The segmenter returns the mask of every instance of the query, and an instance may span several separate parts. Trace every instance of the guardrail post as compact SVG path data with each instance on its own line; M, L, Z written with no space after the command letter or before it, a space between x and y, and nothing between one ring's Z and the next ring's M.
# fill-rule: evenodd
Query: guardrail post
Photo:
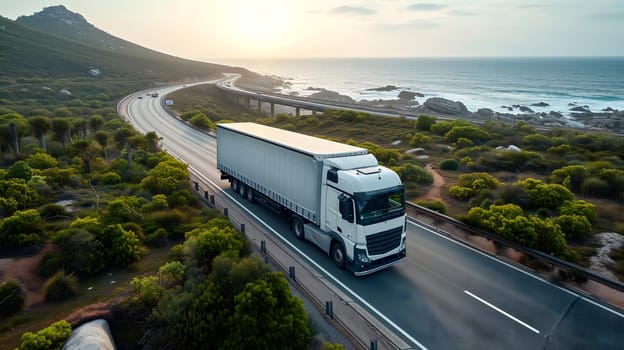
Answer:
M260 248L262 253L266 253L267 251L266 246L266 242L265 240L261 240L260 244Z
M378 349L377 344L377 340L375 339L376 340L371 340L370 345L370 350L376 350Z
M272 101L270 104L270 109L271 117L274 117L275 115L275 105Z
M241 224L240 225L240 232L244 234L245 232L245 224L243 223Z
M291 280L296 281L295 274L295 266L290 266L289 269L289 275L290 279L293 279Z
M209 195L208 191L204 191L204 197L207 201L209 199Z
M228 208L224 208L223 211L224 214L222 214L226 217L228 217Z
M196 191L200 191L199 190L198 182L194 182L194 187Z
M211 204L212 205L214 206L215 204L214 195L210 195L210 199L209 200Z
M334 318L333 315L333 301L329 300L331 301L326 301L325 306L326 310L326 314L332 319Z

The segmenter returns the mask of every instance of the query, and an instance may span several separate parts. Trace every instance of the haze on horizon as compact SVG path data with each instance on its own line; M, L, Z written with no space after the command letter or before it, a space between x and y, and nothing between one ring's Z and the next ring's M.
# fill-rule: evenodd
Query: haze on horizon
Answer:
M174 2L157 0L105 1L63 0L0 0L0 15L11 19L41 11L44 7L62 4L71 11L81 13L89 22L108 33L155 50L190 59L218 59L350 57L542 56L624 56L624 0L562 0L556 1L518 0L475 0L468 3L462 0L432 1L356 0L348 1L318 0L313 2L300 0L179 0Z

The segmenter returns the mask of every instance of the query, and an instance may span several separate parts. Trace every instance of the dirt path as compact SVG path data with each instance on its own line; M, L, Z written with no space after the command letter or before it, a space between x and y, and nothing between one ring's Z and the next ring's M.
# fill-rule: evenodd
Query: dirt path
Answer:
M432 173L434 182L428 192L424 195L424 199L429 200L442 200L440 195L442 186L445 185L445 181L443 177L437 172L432 168L431 164L427 164L424 168Z
M53 246L49 244L44 247L35 255L25 257L4 259L0 259L0 281L15 280L22 288L26 294L24 309L28 308L32 305L44 301L43 286L46 280L38 274L39 262L44 254L53 250Z

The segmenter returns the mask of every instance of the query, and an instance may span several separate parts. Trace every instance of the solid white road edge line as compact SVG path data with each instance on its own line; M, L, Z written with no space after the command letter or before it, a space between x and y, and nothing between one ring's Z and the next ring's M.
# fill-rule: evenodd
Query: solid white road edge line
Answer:
M484 304L514 321L520 324L529 329L537 334L541 333L535 328L522 321L501 309L481 298L470 292L464 289L464 293L468 294L468 295Z
M502 260L496 258L464 243L453 239L430 229L429 228L414 221L408 220L408 223L418 227L456 244L461 246L490 259L506 266L524 274L558 289L592 304L599 307L620 317L624 318L624 314L618 312L597 302L587 298L584 296L562 287L551 283L536 275L519 268Z
M380 318L389 324L393 328L406 338L423 350L427 350L427 348L420 343L378 310L371 305L365 300L335 277L291 243L265 222L244 206L233 197L226 192L219 186L202 174L189 164L188 166L199 176L210 183L217 188L231 200L238 204L243 210L263 225L292 249L307 260L312 265L323 273L335 283L341 287ZM174 154L175 158L179 158L180 157Z

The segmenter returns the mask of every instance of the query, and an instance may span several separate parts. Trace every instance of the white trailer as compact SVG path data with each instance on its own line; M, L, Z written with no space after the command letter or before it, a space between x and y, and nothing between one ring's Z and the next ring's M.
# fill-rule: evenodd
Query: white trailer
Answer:
M222 174L222 179L228 179L234 191L251 201L262 199L288 214L290 226L297 238L311 241L329 255L337 266L349 269L356 275L365 275L388 267L404 259L406 255L406 222L404 188L397 174L388 168L379 165L375 157L365 149L254 123L229 123L217 125L217 166Z

